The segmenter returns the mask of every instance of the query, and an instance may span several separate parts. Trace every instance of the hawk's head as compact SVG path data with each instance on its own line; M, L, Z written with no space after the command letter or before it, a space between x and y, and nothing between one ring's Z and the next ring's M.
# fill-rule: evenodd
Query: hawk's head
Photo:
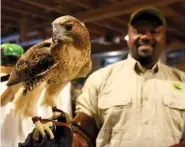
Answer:
M86 42L90 40L88 31L84 24L79 20L71 16L67 15L68 16L63 16L58 18L54 20L52 24L53 28L53 30L52 39L54 43L59 42L67 43L80 44L84 42Z

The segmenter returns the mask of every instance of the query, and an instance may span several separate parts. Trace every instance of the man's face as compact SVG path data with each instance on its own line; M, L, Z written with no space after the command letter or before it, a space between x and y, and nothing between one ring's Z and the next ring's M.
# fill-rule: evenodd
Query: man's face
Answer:
M133 58L134 58L142 64L140 65L148 65L153 64L157 62L161 54L161 53L165 47L165 26L160 26L155 23L154 23L147 21L138 21L133 25L129 25L128 32L129 41L128 39L128 45L130 49L130 52Z

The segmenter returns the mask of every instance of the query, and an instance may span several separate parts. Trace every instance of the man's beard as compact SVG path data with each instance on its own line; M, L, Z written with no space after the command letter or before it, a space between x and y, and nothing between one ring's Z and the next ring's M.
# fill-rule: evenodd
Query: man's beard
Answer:
M150 65L154 63L154 55L153 54L148 56L140 56L137 51L138 56L137 54L137 58L139 59L137 59L140 63L141 65L145 66L146 65Z
M137 42L136 49L137 59L140 63L141 65L146 66L144 65L149 65L153 64L155 59L154 58L155 54L154 56L155 52L155 50L157 42L154 40L140 40ZM144 56L140 55L139 52L139 48L138 50L139 46L143 45L144 44L149 45L153 48L151 54Z

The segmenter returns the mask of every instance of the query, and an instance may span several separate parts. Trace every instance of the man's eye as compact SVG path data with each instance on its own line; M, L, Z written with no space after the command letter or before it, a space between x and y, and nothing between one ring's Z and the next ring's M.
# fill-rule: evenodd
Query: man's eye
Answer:
M151 34L156 34L157 32L155 30L151 30Z
M138 29L136 33L139 34L145 34L145 30Z
M152 29L151 34L158 34L161 33L157 30L153 30Z
M66 24L65 26L65 30L70 31L71 31L73 27L72 28L72 24Z

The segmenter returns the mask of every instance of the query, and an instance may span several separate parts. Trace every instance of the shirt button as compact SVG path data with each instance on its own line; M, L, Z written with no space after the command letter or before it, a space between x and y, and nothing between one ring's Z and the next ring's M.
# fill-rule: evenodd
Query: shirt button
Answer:
M147 125L148 125L148 121L143 122Z
M145 97L146 102L148 99L148 97Z

